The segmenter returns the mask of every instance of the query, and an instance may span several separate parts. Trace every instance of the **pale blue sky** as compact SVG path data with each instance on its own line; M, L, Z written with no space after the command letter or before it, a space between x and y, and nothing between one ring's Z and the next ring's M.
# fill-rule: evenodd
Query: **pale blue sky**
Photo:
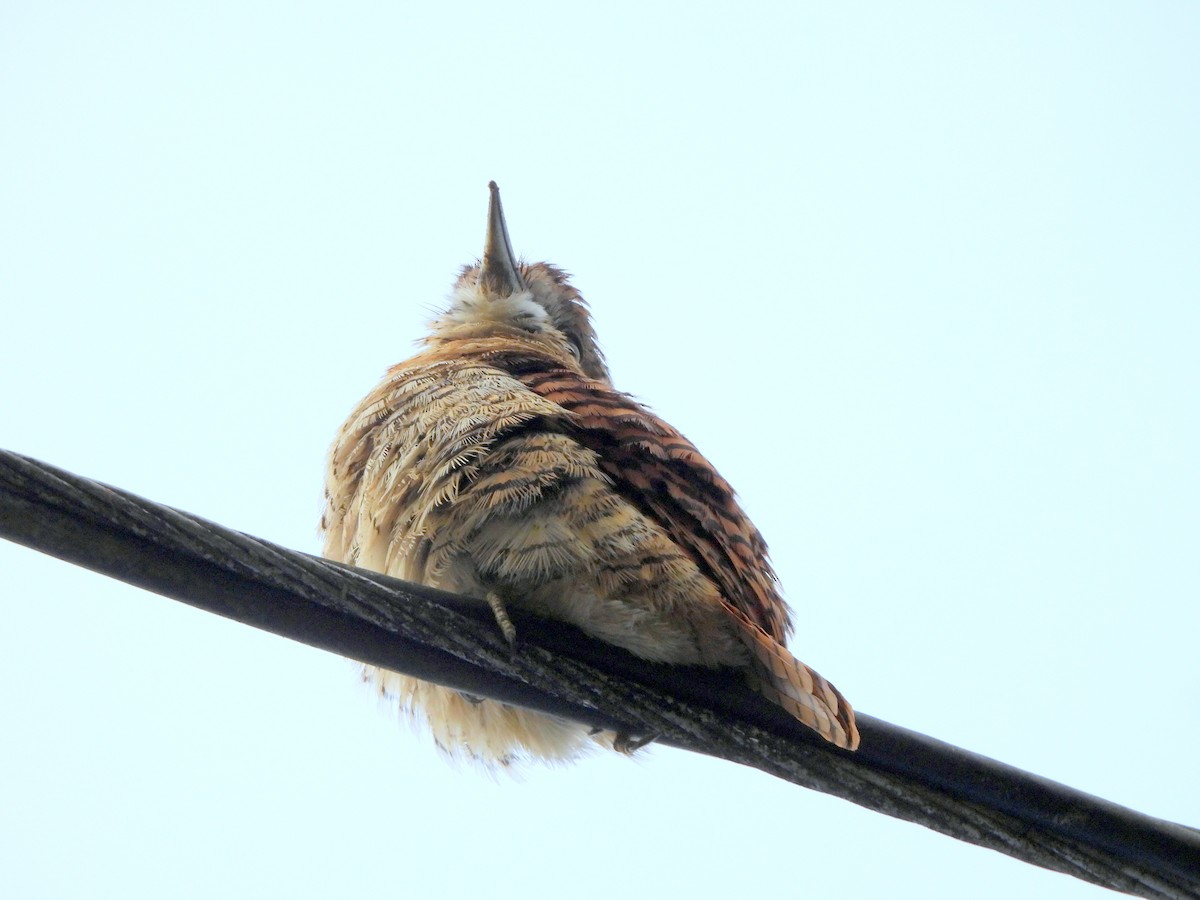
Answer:
M1200 792L1190 771L1200 737L1196 636L1200 628L1200 359L1200 8L1190 3L620 5L577 10L564 4L7 3L0 7L0 445L305 551L315 551L323 455L337 425L385 367L407 355L459 266L480 253L488 179L500 182L517 252L566 267L590 301L616 379L688 434L734 484L766 537L802 625L793 646L864 711L1162 817L1200 824ZM0 892L12 897L696 897L744 896L1087 897L1099 890L734 766L659 748L637 763L607 756L504 784L445 766L427 744L377 710L346 662L0 543L5 626L0 632Z

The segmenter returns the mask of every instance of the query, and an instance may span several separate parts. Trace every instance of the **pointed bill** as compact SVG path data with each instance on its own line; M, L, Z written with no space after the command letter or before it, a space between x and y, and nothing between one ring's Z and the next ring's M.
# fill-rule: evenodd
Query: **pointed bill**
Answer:
M497 185L493 180L489 184L490 194L487 233L479 280L480 284L489 295L499 298L507 296L524 289L525 285L519 271L507 229Z

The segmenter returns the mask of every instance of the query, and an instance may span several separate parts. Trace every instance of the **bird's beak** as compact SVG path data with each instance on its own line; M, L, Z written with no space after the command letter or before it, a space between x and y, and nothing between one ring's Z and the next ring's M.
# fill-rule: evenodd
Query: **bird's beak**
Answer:
M524 289L525 285L519 271L510 240L496 183L492 180L489 184L490 196L486 241L479 278L479 282L485 293L494 298L503 298Z

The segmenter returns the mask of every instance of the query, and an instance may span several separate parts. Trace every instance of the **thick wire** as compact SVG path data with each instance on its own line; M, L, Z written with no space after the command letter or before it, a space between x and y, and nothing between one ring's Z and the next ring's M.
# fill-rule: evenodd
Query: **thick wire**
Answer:
M1200 831L1144 815L865 715L858 716L863 746L854 755L828 745L747 689L730 673L646 663L564 625L513 613L521 640L515 654L495 626L486 604L298 553L0 449L0 536L183 602L324 649L482 695L628 734L654 736L661 742L751 766L778 777L1098 885L1142 897L1200 897Z

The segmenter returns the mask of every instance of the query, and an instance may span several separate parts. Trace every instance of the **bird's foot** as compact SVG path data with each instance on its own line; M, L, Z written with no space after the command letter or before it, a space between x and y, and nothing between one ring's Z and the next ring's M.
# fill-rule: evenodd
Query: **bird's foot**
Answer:
M496 621L511 649L516 650L516 629L507 612L503 600L497 592L489 591L486 597L487 602L493 613Z

